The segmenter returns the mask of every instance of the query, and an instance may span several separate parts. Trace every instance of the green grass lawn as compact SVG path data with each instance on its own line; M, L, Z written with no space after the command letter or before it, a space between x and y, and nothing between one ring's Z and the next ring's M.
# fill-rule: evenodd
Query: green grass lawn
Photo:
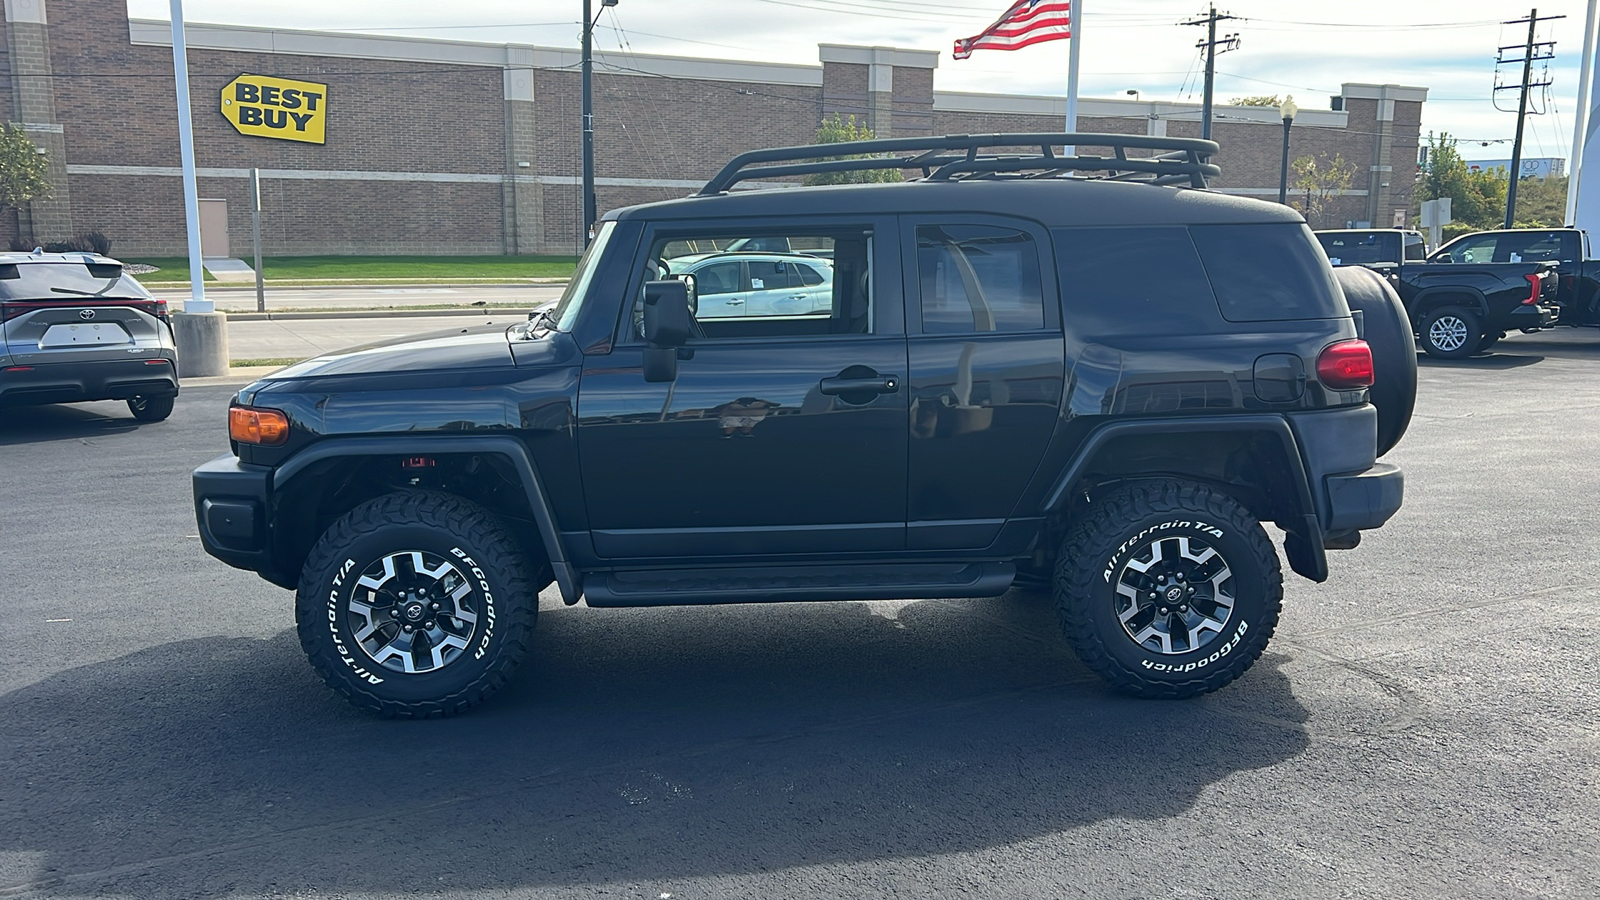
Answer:
M399 280L414 279L421 281L444 279L524 279L540 277L567 278L574 272L576 256L343 256L311 257L266 257L263 262L264 277L268 282L292 280ZM122 260L129 263L143 263L159 267L161 271L138 276L142 282L188 281L188 264L185 258L140 258ZM207 272L206 281L211 283L215 279Z

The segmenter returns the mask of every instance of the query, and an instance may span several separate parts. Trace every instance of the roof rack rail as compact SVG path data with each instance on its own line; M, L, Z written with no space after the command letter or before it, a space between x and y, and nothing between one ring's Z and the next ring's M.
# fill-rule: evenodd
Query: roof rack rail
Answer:
M697 193L703 196L725 192L737 183L753 179L865 170L920 169L926 181L1069 177L1077 173L1102 173L1097 179L1206 188L1208 178L1220 176L1220 168L1208 160L1219 152L1218 143L1200 139L1094 133L1002 133L885 139L758 150L736 156ZM1058 155L1055 147L1110 148L1112 156ZM979 153L984 148L1025 148L1038 147L1038 154ZM1156 151L1151 156L1129 157L1128 150Z

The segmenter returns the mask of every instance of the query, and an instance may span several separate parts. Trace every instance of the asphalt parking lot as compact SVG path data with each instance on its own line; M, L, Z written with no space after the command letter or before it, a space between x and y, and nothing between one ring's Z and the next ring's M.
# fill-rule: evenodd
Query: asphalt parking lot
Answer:
M49 897L956 897L1595 897L1600 891L1600 571L1600 331L1513 336L1483 359L1423 366L1417 418L1390 460L1407 469L1407 506L1357 550L1334 554L1327 584L1288 578L1284 618L1268 654L1240 683L1194 702L1135 701L1113 694L1071 656L1042 597L1018 591L1000 599L627 610L566 608L546 593L532 662L498 698L463 719L379 722L348 708L311 674L292 631L291 594L205 556L195 536L188 471L225 450L226 386L187 388L169 422L138 427L119 403L0 411L0 619L6 635L0 694L0 896Z

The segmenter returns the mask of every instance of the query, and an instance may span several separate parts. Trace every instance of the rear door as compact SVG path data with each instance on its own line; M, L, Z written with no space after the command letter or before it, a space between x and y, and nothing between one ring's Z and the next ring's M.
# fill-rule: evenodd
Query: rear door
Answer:
M1065 349L1055 275L1046 267L1051 257L1048 233L1031 222L966 214L950 217L904 217L901 223L907 310L910 380L907 548L974 550L989 546L999 535L1039 465L1057 423L1064 382Z
M48 261L34 263L0 264L0 335L9 353L21 362L41 364L126 358L170 344L166 323L158 316L159 302L114 264Z

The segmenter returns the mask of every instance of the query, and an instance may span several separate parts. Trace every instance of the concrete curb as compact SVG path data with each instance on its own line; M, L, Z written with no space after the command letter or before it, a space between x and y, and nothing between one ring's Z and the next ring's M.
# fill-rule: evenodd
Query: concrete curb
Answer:
M437 309L413 309L399 308L379 310L348 310L330 309L326 311L268 312L218 310L226 313L229 321L313 320L326 319L409 317L455 317L476 315L493 316L497 315L517 320L525 319L527 311L537 307L531 306L524 308L492 308L465 306L457 308Z
M201 387L248 383L260 377L279 370L283 366L257 366L253 367L231 367L225 375L189 378L180 378L180 389L191 387Z

